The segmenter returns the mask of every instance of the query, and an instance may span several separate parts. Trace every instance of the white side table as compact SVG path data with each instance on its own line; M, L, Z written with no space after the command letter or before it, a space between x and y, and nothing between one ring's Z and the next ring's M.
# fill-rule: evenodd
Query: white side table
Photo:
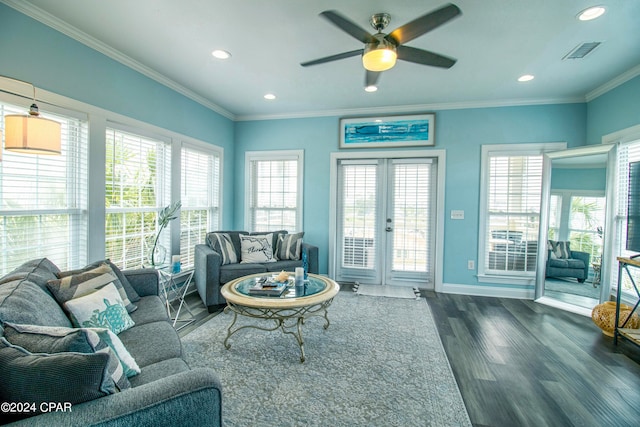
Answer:
M182 324L175 330L179 330L195 321L194 316L185 301L185 297L192 280L194 272L194 268L186 268L177 273L173 273L170 267L158 268L160 275L163 296L164 296L168 315L173 322L174 328L178 322ZM180 314L184 306L188 313L187 318L180 318ZM173 306L177 303L177 309Z

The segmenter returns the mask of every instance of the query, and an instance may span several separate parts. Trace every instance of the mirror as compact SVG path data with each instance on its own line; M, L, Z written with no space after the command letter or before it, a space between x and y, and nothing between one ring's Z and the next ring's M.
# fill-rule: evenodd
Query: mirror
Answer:
M606 230L613 230L613 181L615 177L615 145L597 145L544 154L543 185L537 263L535 301L589 316L592 308L608 297L611 284L605 278L609 277L610 268L611 234Z

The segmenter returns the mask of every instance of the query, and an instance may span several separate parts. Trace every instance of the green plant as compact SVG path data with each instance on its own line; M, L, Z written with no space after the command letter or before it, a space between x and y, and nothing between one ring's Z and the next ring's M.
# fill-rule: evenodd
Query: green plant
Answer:
M177 201L162 209L158 216L158 229L151 252L151 264L155 267L155 253L158 241L162 232L167 226L169 222L177 218L176 212L181 208L181 201Z

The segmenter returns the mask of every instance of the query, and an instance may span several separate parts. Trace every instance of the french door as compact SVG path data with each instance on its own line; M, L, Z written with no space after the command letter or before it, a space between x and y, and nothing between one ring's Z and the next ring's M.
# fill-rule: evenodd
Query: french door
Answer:
M365 284L372 284L433 287L433 249L435 241L435 196L437 159L426 158L376 159L339 160L337 177L336 254L336 277L338 281L359 282Z

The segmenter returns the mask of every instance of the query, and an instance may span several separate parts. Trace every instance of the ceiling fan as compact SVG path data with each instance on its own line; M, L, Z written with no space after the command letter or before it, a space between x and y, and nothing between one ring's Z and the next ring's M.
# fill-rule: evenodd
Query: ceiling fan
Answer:
M426 14L396 29L387 35L381 31L390 23L390 15L386 13L379 13L372 16L370 22L377 33L372 35L347 18L334 11L325 11L320 14L343 31L365 44L365 48L350 51L301 63L305 67L361 55L364 68L366 68L365 87L375 86L381 72L393 67L397 59L420 64L444 68L451 68L457 60L436 53L403 45L408 42L442 25L461 14L461 10L455 4L448 4L436 10Z

